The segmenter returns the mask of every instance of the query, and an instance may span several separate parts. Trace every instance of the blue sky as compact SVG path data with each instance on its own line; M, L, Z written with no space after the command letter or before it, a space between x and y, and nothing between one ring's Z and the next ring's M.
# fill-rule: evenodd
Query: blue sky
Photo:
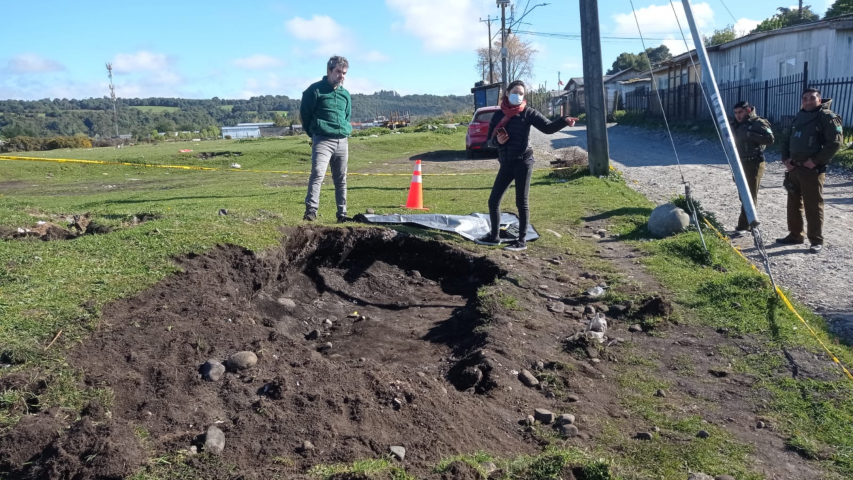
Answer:
M298 98L302 90L325 73L325 60L332 54L343 54L351 61L346 87L354 93L372 93L383 88L403 93L466 94L481 75L475 70L477 46L486 45L486 25L477 20L501 14L493 0L346 0L284 1L279 0L183 2L156 0L135 4L129 2L33 0L3 2L3 41L0 45L0 99L85 98L108 94L105 62L113 62L117 95L123 97L247 98L259 94L281 94ZM700 30L707 33L738 21L738 28L748 29L775 12L777 0L692 0ZM581 41L522 35L538 49L532 83L555 87L559 70L564 80L582 74ZM662 39L676 54L684 49L672 11L666 0L634 0L643 30L648 46L660 45ZM578 0L530 0L530 5L547 2L525 17L527 31L578 34L580 29ZM599 0L602 36L638 37L629 0ZM603 58L607 68L622 51L641 51L640 39L602 42ZM833 0L807 0L822 15ZM520 11L528 0L515 0ZM681 1L675 2L681 15Z

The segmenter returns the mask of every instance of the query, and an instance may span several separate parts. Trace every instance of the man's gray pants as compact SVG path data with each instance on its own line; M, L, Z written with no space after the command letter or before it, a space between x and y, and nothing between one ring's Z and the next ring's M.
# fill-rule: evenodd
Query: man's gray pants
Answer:
M308 185L308 192L305 200L306 210L316 212L319 206L319 200L321 187L325 177L327 167L331 164L337 209L337 218L346 215L347 210L346 199L347 189L346 184L348 153L348 141L346 137L340 139L314 135L312 151L312 169Z

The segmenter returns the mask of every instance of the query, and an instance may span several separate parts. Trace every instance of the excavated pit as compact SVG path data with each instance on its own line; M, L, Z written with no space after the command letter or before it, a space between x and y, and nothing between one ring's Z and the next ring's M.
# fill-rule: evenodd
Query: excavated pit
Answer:
M0 440L0 473L8 472L15 478L119 478L142 468L141 448L160 456L202 447L206 428L215 424L226 433L222 465L235 465L245 478L263 478L286 471L304 473L316 463L344 462L385 455L391 445L406 445L408 465L424 472L444 455L481 449L507 454L533 451L513 421L494 422L494 416L514 418L513 405L485 404L482 396L459 391L459 372L486 358L480 350L485 340L474 331L481 324L476 305L478 289L505 274L495 263L444 243L382 229L362 228L298 228L288 230L282 247L260 255L231 245L203 255L189 255L179 261L183 270L137 296L105 306L102 329L68 355L69 364L83 371L87 387L106 387L114 391L114 402L104 408L90 404L76 423L72 414L59 435L31 436L40 423L58 423L54 416L30 414L20 427ZM228 371L217 382L202 379L198 368L209 359L223 361L244 349L258 354L256 366L239 372ZM210 478L231 478L217 470L209 473ZM275 458L289 458L286 470ZM487 380L476 391L488 391ZM317 446L306 451L304 440Z

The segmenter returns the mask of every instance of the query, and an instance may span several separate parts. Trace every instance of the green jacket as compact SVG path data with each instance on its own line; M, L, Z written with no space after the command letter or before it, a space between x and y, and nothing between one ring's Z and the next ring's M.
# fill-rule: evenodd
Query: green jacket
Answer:
M774 142L774 136L769 122L765 119L757 116L754 112L743 122L739 122L733 118L730 123L738 153L741 160L758 161L764 161L763 154L766 147Z
M840 149L843 139L841 118L830 110L832 99L824 99L817 109L810 111L800 110L793 122L789 132L789 139L782 147L782 158L791 158L795 165L801 165L811 158L816 165L828 165L833 157Z
M323 79L313 84L303 92L300 111L304 131L311 137L318 135L334 138L344 138L350 135L352 131L352 127L350 123L352 111L351 98L349 92L341 86L335 89L329 83L325 75Z

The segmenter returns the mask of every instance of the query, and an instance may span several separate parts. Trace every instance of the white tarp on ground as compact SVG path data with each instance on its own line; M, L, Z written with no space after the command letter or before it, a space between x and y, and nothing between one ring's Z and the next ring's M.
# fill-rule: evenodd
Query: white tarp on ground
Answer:
M360 214L355 217L356 221L375 224L402 224L418 226L456 233L467 239L472 240L485 236L491 231L489 214L473 213L469 215L423 214L402 215L398 214L379 215L369 214ZM518 218L515 214L502 212L501 216L500 237L502 242L509 242L516 239L519 231ZM526 241L532 241L538 239L539 235L532 225L528 224Z

